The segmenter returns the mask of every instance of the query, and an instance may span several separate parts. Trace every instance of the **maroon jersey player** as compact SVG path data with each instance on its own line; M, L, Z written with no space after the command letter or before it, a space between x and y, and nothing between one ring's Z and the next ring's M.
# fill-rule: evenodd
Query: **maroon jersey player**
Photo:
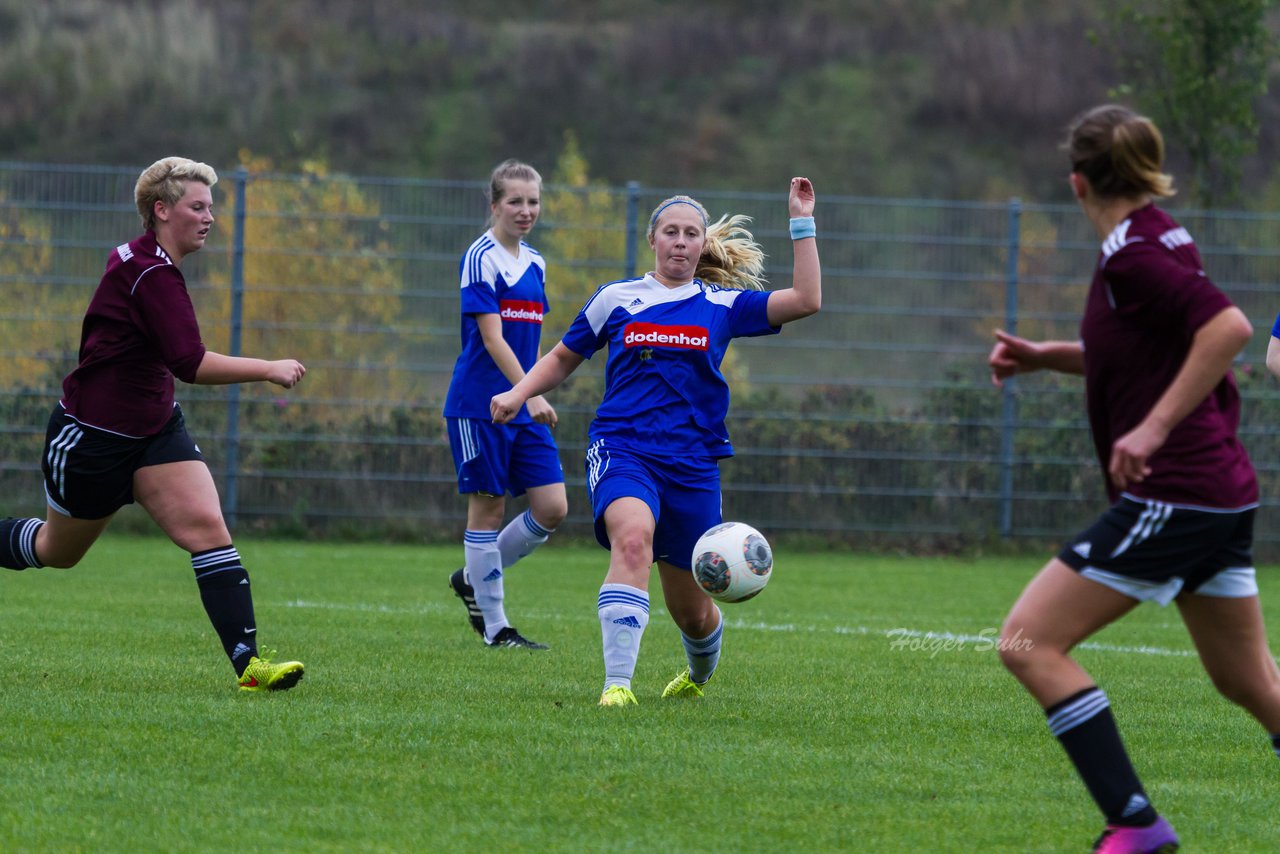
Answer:
M1109 465L1112 445L1144 420L1172 384L1185 363L1196 332L1233 305L1205 274L1193 238L1164 211L1149 203L1132 211L1108 236L1101 249L1080 330L1083 349L1088 413L1095 447L1103 467ZM1207 394L1170 428L1162 444L1151 453L1146 463L1149 473L1122 488L1128 495L1183 505L1219 508L1242 508L1256 504L1258 497L1257 477L1236 434L1240 413L1240 400L1233 374L1226 370ZM1122 486L1108 477L1106 481L1111 501L1120 499ZM1243 332L1243 318L1235 311L1228 315Z
M154 231L149 230L135 240L117 247L109 254L105 272L84 316L78 365L64 378L61 404L67 414L83 424L131 438L142 438L159 432L175 413L175 378L194 384L206 351L182 273L170 254L160 245Z
M988 362L996 385L1020 372L1047 369L1083 375L1090 425L1112 506L1067 544L1028 585L1005 620L1000 643L1002 662L1045 710L1050 730L1060 741L1107 822L1094 850L1104 852L1172 851L1179 842L1169 822L1155 811L1125 751L1105 693L1068 653L1073 647L1144 601L1175 602L1214 686L1260 721L1280 753L1280 675L1267 644L1252 557L1252 528L1259 494L1254 470L1236 434L1241 407L1230 364L1251 336L1251 324L1206 275L1191 235L1152 202L1172 194L1172 179L1163 172L1163 141L1154 123L1124 107L1109 105L1087 111L1074 122L1066 147L1071 159L1070 186L1102 243L1077 341L1030 341L999 331Z
M271 662L259 656L249 579L222 515L214 481L199 450L186 429L181 408L175 401L174 376L187 383L220 384L265 381L290 389L306 371L295 359L271 361L222 355L206 349L180 267L183 258L203 247L214 221L211 189L218 179L212 167L183 158L169 156L141 172L134 196L146 232L114 249L84 318L78 366L64 379L63 396L50 416L42 464L49 510L45 520L30 518L0 520L0 566L16 570L45 566L68 568L78 563L123 505L138 502L175 544L189 552L204 607L235 670L241 691L283 690L295 686L304 673L299 661Z

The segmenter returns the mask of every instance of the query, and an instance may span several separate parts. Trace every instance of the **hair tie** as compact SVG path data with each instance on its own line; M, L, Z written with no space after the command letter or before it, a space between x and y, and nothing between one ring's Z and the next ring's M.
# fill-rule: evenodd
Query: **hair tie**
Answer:
M651 217L650 225L651 229L656 223L657 219L663 210L675 204L685 204L693 207L699 214L703 222L704 228L708 226L708 220L706 216L698 206L692 202L684 199L674 199L665 203L658 208Z

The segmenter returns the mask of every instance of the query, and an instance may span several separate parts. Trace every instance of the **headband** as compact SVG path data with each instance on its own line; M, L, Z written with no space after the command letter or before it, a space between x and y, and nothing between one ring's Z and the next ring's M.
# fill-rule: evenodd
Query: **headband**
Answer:
M658 208L651 217L650 228L654 226L661 212L667 208L676 204L685 204L695 208L703 220L704 228L708 226L708 220L706 215L696 203L683 199L674 199L665 203Z

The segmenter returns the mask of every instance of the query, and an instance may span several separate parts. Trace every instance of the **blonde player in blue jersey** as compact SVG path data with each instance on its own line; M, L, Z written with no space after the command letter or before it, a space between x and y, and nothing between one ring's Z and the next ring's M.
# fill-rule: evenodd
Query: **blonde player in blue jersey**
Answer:
M460 261L461 325L462 350L456 362L444 410L460 493L469 496L464 544L465 565L450 576L450 587L466 606L471 625L490 647L548 648L526 638L508 622L504 607L504 572L546 540L567 514L567 501L558 450L550 431L557 421L555 409L541 396L533 396L503 424L492 423L488 405L493 395L510 389L538 359L543 316L549 309L545 292L545 261L524 241L540 214L541 175L529 165L508 159L495 168L490 179L491 227L470 246ZM529 509L504 526L506 495L528 495Z
M719 368L731 338L778 333L780 325L817 313L821 304L821 275L813 218L815 194L808 178L792 178L788 202L793 250L792 288L762 292L763 253L742 226L746 217L724 217L712 224L703 205L685 195L667 199L653 211L647 235L655 256L654 270L643 277L607 283L590 298L563 338L518 384L493 398L490 413L499 425L513 420L526 402L555 387L596 351L608 347L604 395L590 429L586 465L597 538L610 552L609 567L598 597L605 672L601 706L622 706L637 703L631 686L641 639L649 617L649 583L652 564L657 563L667 609L681 632L688 666L665 687L663 698L700 697L719 660L723 627L720 609L694 584L689 567L696 538L722 520L718 461L733 454L724 421L729 407L729 388Z

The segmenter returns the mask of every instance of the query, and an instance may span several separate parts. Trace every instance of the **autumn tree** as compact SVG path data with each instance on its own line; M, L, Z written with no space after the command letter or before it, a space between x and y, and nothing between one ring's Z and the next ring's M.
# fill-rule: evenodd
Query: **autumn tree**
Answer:
M570 131L565 133L565 144L542 194L544 245L548 263L548 296L553 306L552 323L544 333L544 339L557 340L587 299L602 283L625 276L618 260L624 258L627 238L625 202L605 184L591 180L587 161L581 152L576 135Z
M0 244L6 248L0 255L0 281L5 293L4 308L0 316L0 341L5 342L0 360L0 386L7 390L44 389L57 386L65 366L65 356L77 349L83 296L72 288L58 287L51 282L54 256L52 226L46 214L5 203L5 196L0 192Z
M1272 0L1129 0L1119 5L1120 18L1125 25L1116 30L1122 65L1133 78L1118 90L1123 94L1133 93L1139 103L1147 106L1170 139L1184 148L1190 161L1192 193L1197 204L1207 209L1222 203L1240 201L1241 160L1255 150L1260 128L1255 104L1267 92L1267 74L1276 50L1275 39L1266 22Z
M386 237L378 206L355 181L329 176L323 164L313 162L303 176L274 176L268 160L244 156L242 164L247 173L243 200L236 199L237 177L225 175L217 188L226 196L219 204L222 227L234 228L236 204L244 203L242 353L271 358L294 357L308 365L307 398L331 404L357 406L401 399L411 394L414 382L403 355L408 340L425 334L402 320L402 270ZM208 276L214 287L199 309L207 342L216 350L229 347L232 299L229 277L230 264L220 264ZM233 251L234 239L227 239L227 252Z

